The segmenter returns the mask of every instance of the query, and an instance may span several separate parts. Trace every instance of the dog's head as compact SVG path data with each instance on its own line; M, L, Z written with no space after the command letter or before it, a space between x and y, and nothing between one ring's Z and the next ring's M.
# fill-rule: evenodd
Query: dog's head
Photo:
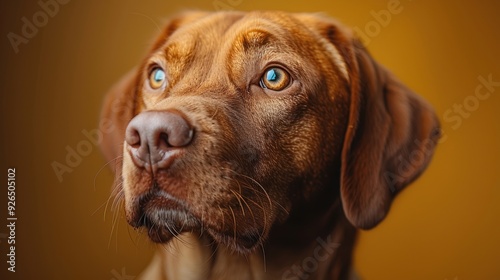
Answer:
M183 14L171 20L153 45L145 60L109 93L105 102L102 118L113 125L105 133L102 148L109 161L123 156L117 184L124 195L127 221L135 227L145 226L152 241L165 242L181 232L190 231L207 234L217 242L241 252L248 252L265 239L273 225L285 222L290 212L297 206L331 194L331 202L341 199L345 215L354 226L367 229L377 225L386 215L395 194L412 181L424 170L432 155L439 133L439 124L431 107L399 82L393 75L373 61L367 52L348 30L335 21L318 15L271 12L227 12L211 13L193 12Z

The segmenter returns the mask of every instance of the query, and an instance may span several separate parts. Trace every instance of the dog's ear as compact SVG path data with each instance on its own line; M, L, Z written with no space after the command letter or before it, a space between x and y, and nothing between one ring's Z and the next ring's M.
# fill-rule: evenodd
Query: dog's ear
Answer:
M353 46L352 68L350 73L351 85L351 94L349 120L342 151L341 194L344 210L351 223L359 228L368 229L375 226L384 219L396 194L413 181L422 173L429 163L440 135L440 129L439 122L431 106L400 82L394 75L374 61L359 41L354 40Z
M135 69L128 73L117 83L112 87L105 97L101 112L100 129L102 133L102 140L100 143L101 150L108 162L115 162L111 166L114 171L115 167L115 163L121 162L118 160L122 153L125 130L129 122L133 117L135 109L137 70Z
M350 108L348 125L344 140L341 159L341 197L345 214L351 223L358 228L367 229L374 227L385 218L395 195L419 176L429 163L440 135L439 121L430 105L405 86L392 74L372 59L368 52L350 31L335 21L319 16L314 16L315 20L314 24L317 31L337 48L346 65L350 86Z
M100 143L101 149L105 157L108 162L115 161L116 165L120 162L119 158L122 154L124 137L126 128L129 122L137 113L138 91L137 87L140 77L140 69L136 68L127 74L117 83L116 83L106 95L101 112L100 130L103 136ZM200 18L207 14L206 12L189 11L191 12L184 12L168 20L165 26L155 40L154 40L148 53L152 53L165 44L169 37L182 25ZM111 166L114 171L116 166L113 163Z

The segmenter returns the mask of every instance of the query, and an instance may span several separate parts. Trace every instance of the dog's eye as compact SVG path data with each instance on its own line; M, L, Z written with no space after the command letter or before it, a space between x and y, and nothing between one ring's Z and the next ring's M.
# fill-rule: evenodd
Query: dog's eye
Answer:
M260 85L261 87L276 91L280 91L286 88L290 83L291 79L289 74L284 70L280 68L276 67L271 67L266 70L260 81Z
M166 75L163 69L159 68L156 68L152 70L149 76L149 84L152 89L157 89L161 87L162 87L165 82L166 78Z

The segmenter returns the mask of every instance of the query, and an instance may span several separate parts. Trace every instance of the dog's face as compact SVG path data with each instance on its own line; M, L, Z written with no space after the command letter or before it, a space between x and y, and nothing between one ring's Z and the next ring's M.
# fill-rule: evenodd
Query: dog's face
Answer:
M127 221L135 227L146 226L150 238L156 242L165 242L185 231L207 234L217 242L240 252L249 252L265 239L273 225L285 222L290 212L302 201L313 201L332 188L341 188L341 192L332 201L341 197L347 217L357 227L370 228L383 219L395 193L415 178L427 164L437 136L437 122L428 106L411 93L371 60L364 50L355 49L357 44L347 30L330 20L312 15L295 15L273 12L188 13L172 20L154 44L148 56L132 75L108 97L103 116L115 122L116 128L105 138L104 151L110 159L123 154L119 185L124 195ZM424 155L418 162L410 162L404 173L399 171L398 157L404 160L412 150ZM111 104L125 104L125 112L107 109ZM386 180L385 175L396 175L396 180ZM416 144L415 139L422 141L429 139L430 143Z

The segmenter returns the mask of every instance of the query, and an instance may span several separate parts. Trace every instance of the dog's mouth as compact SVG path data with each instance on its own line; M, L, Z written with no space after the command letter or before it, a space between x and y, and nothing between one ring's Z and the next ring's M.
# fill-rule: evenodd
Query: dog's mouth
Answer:
M153 242L160 243L165 243L181 233L198 231L201 227L201 223L185 206L182 202L162 191L148 194L139 199L138 210L128 222L135 228L143 227L147 229L148 236Z
M183 202L163 191L156 191L143 196L138 201L136 209L132 215L127 215L129 224L135 228L145 228L151 241L158 243L167 243L173 238L183 233L190 232L202 235L207 235L216 242L228 245L234 250L242 253L249 252L258 245L261 239L261 231L254 229L248 229L244 232L229 231L204 225L202 220L196 217Z

